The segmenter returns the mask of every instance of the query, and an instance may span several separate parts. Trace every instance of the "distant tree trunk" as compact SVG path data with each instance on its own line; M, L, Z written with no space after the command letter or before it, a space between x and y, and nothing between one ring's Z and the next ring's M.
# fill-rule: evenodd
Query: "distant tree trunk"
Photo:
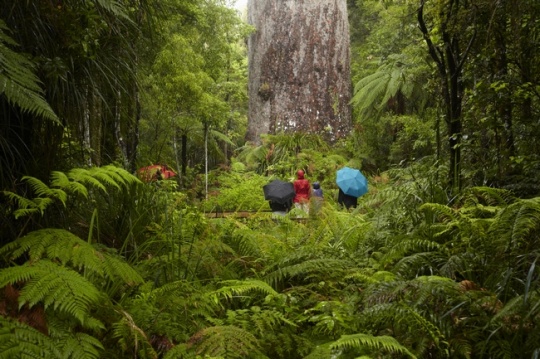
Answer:
M346 0L248 0L248 22L257 28L248 40L249 80L249 119L246 139L258 143L261 134L287 132L300 132L321 134L325 139L332 141L346 135L351 127L351 114L349 104L351 94L349 32Z
M439 15L441 22L437 24L438 28L438 35L441 39L441 45L434 43L431 37L432 33L427 27L424 16L424 10L425 0L421 0L417 15L418 23L424 39L428 47L428 51L437 66L441 83L441 92L444 105L450 161L449 162L449 184L452 189L461 189L461 147L462 125L462 100L465 89L463 83L463 67L476 36L475 30L469 38L465 31L456 31L453 27L453 21L457 18L460 8L466 6L457 0L451 0L440 10ZM463 42L467 45L465 51L460 47Z

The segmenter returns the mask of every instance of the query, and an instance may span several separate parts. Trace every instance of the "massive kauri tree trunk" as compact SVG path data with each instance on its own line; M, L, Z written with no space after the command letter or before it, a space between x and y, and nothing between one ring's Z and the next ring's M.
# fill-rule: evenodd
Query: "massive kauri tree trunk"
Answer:
M325 139L332 141L347 134L350 128L351 118L349 103L351 94L350 74L349 33L346 0L248 0L248 22L257 28L248 40L249 56L249 118L247 140L259 143L261 134L287 132L300 132L321 134Z

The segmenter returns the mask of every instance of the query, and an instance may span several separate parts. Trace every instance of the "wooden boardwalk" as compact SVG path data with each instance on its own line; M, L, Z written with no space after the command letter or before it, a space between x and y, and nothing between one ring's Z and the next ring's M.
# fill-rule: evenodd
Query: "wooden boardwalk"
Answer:
M278 217L272 216L272 211L268 210L263 211L246 211L226 212L218 211L205 213L206 217L210 219L231 218L235 218L242 219L249 218L255 215L260 215L261 217L276 218ZM309 218L297 217L289 217L290 220L301 222L305 222Z

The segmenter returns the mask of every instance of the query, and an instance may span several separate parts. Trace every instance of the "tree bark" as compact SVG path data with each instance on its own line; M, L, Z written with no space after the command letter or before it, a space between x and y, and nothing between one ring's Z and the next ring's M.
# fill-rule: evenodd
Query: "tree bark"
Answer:
M430 55L436 64L441 83L441 95L444 103L445 119L447 126L447 130L449 154L449 182L451 189L461 189L461 147L462 125L462 99L465 90L463 84L463 67L476 36L475 30L468 39L460 31L451 30L452 22L458 15L461 4L458 0L451 0L446 5L445 11L440 11L439 35L441 39L440 46L432 41L432 35L425 22L424 15L425 0L421 0L417 15L418 23ZM460 43L468 44L466 49L462 51Z
M333 141L348 134L351 126L351 113L349 103L351 96L349 34L346 0L248 0L248 22L257 29L248 39L249 83L249 118L246 139L259 144L261 134L291 133L296 132L321 134L326 140Z

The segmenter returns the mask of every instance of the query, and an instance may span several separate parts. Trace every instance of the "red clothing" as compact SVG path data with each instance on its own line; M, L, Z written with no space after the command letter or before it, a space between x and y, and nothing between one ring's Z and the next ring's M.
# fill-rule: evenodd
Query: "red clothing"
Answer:
M294 183L294 189L296 194L293 200L294 203L303 203L308 202L311 194L311 186L308 180L304 179L304 175L303 171L298 171L298 179Z

